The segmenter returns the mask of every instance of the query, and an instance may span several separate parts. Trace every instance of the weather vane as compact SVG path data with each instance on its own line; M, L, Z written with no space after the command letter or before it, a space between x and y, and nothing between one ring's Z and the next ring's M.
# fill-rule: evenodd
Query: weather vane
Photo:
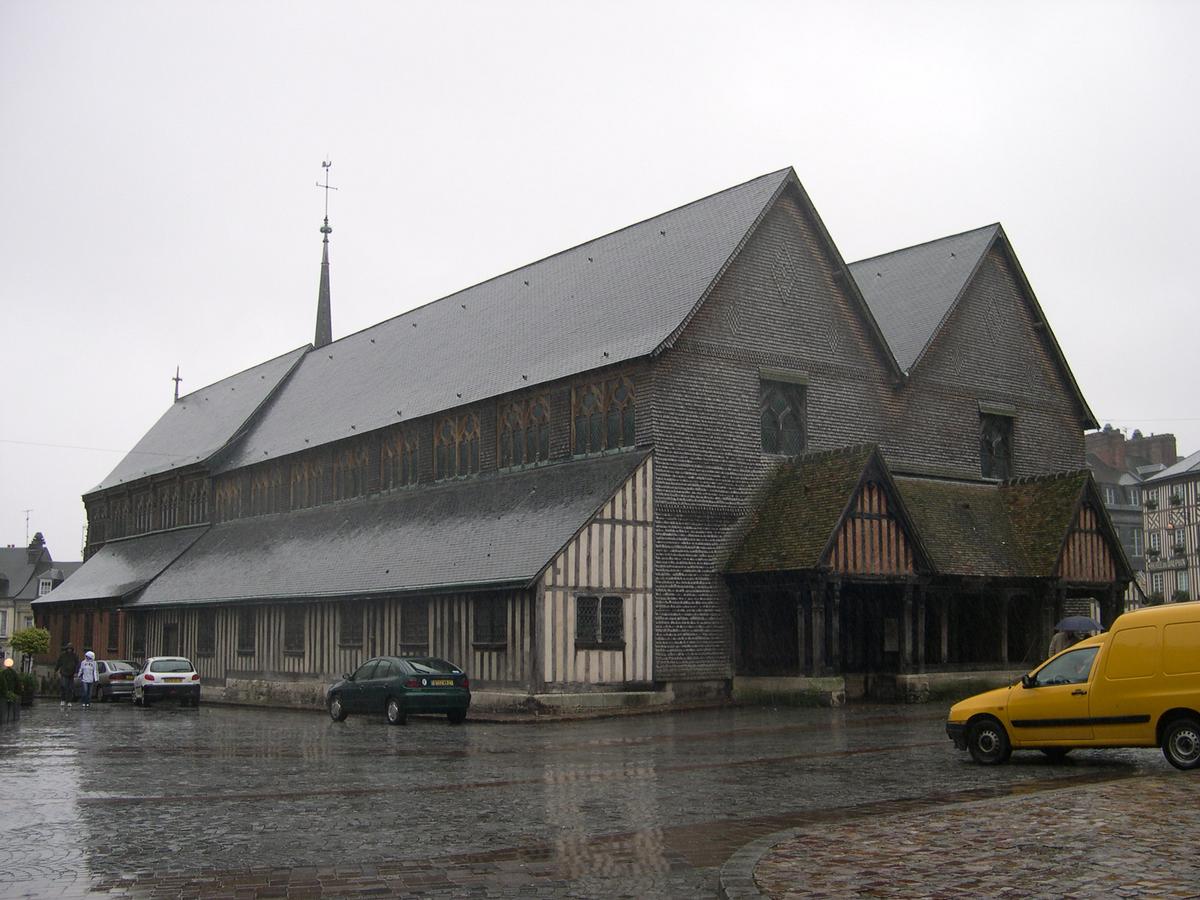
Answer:
M329 181L329 171L332 165L332 160L326 160L321 163L325 173L325 183L317 182L316 187L322 187L325 191L325 207L324 224L320 231L327 236L332 230L328 223L328 199L330 190L338 190L338 188L330 186Z

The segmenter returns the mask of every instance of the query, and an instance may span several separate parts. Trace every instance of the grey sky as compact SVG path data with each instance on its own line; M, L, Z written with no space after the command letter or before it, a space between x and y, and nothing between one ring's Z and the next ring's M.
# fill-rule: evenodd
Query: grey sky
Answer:
M332 157L331 246L334 339L519 265L766 172L793 165L847 261L1002 221L1089 403L1103 423L1177 435L1181 454L1200 449L1197 352L1200 322L1192 286L1200 145L1195 37L1200 30L1200 5L1189 3L703 3L74 3L0 1L0 307L3 311L3 414L0 418L0 545L24 541L26 508L58 559L79 559L84 516L79 496L101 480L170 404L177 363L186 393L312 340L320 257L321 159Z

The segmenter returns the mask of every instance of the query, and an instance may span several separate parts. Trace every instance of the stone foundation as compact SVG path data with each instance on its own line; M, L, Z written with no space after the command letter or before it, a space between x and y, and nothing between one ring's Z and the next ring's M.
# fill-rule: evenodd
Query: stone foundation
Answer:
M825 706L829 707L842 706L846 701L846 681L842 676L820 677L772 677L738 676L733 679L732 695L735 701L753 704L772 705Z

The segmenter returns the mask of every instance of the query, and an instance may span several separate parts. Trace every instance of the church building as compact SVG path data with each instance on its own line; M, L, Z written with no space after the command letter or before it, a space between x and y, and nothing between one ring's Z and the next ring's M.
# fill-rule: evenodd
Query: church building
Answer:
M206 697L244 702L320 704L323 687L373 654L444 656L468 670L478 705L538 706L653 704L695 697L788 693L918 699L941 679L1022 669L1043 658L1057 617L1076 599L1097 600L1109 625L1131 572L1085 464L1083 431L1097 426L1003 229L996 224L847 265L791 168L768 174L541 260L335 341L331 333L327 219L315 340L176 400L112 473L84 495L89 527L84 567L35 605L40 623L103 656L189 655L202 675Z

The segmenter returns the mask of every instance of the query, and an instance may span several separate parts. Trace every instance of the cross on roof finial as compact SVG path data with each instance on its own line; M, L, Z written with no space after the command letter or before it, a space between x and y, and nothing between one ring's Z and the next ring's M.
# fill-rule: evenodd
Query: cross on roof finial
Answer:
M326 235L325 241L328 241L328 235L332 230L329 225L328 214L328 198L330 190L338 190L338 188L329 186L329 170L332 165L331 160L326 160L321 163L325 173L325 180L324 185L317 181L316 186L321 187L325 190L325 207L324 224L320 230L322 234Z
M180 370L178 365L177 368L176 373L173 379L175 384L174 393L174 399L177 403L179 399L179 386L182 379L180 376Z

